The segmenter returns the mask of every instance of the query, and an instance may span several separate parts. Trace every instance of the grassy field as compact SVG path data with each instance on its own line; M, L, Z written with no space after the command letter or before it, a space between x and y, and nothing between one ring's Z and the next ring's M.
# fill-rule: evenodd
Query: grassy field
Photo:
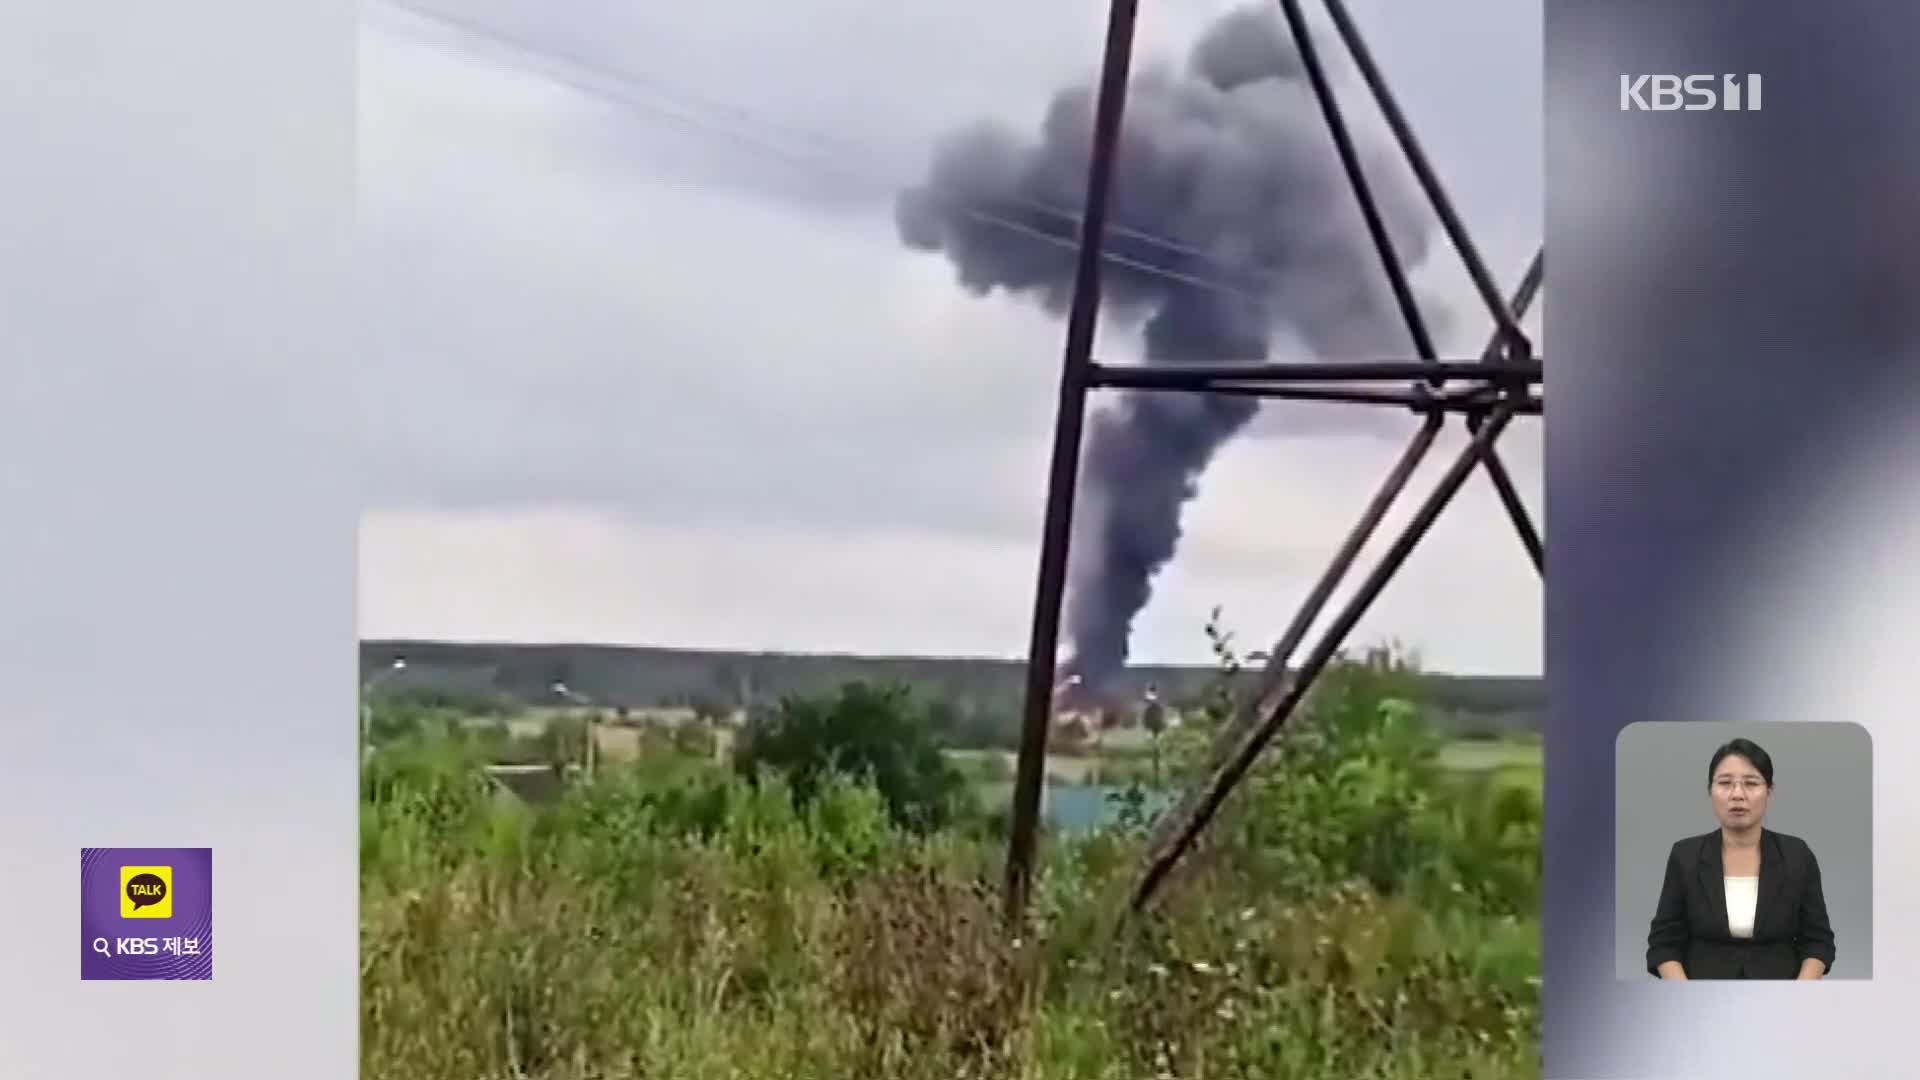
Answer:
M1337 672L1296 746L1254 774L1155 912L1116 935L1113 917L1140 863L1141 822L1048 840L1030 922L1013 935L1000 926L994 893L1003 841L989 807L929 831L902 828L872 787L838 780L800 801L775 777L750 787L707 754L658 747L607 769L551 806L529 807L490 790L476 769L483 750L456 729L419 728L378 748L364 775L362 807L362 1075L370 1080L588 1080L592 1078L1070 1078L1349 1077L1499 1080L1538 1076L1538 784L1517 748L1492 763L1430 737L1394 698L1395 673L1353 666ZM1169 768L1189 767L1189 752L1173 746Z

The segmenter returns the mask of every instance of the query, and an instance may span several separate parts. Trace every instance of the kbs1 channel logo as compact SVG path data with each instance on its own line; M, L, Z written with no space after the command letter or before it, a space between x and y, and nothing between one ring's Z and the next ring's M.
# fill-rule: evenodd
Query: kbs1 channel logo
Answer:
M1750 73L1743 76L1738 74L1620 74L1619 79L1619 111L1762 111L1764 82L1760 74Z
M212 856L209 848L86 848L81 852L81 979L86 980L210 980L212 976Z

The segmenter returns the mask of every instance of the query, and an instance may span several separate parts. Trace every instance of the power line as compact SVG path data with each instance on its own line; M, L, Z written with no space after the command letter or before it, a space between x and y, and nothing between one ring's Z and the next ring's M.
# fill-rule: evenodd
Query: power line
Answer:
M849 139L774 120L739 105L696 93L626 69L615 71L578 54L546 45L465 19L426 10L400 0L383 0L386 6L424 20L437 22L472 36L484 38L522 54L559 61L577 69L633 87L643 87L661 96L735 118L750 125L793 136L828 156L820 160L836 162L844 155L870 157L873 148ZM1212 262L1236 273L1243 270L1202 249L1140 228L1110 224L1106 234L1142 241L1188 257ZM1077 230L1082 212L1023 195L1012 200L1023 208L1052 216ZM893 186L905 186L902 180Z
M566 52L449 15L418 8L398 0L381 0L381 5L421 21L437 24L515 55L519 62L548 78L601 101L662 119L695 135L719 135L749 151L777 159L800 170L823 174L892 193L906 184L847 166L841 157L870 157L854 143L785 126L785 133L822 144L838 142L844 149L831 155L775 144L759 132L730 129L699 116L700 99L624 73L616 73ZM1263 305L1270 299L1212 278L1201 276L1110 251L1103 253L1103 261L1147 275ZM1079 247L1074 238L977 208L965 207L958 212L975 222L1019 234L1072 252ZM1172 252L1219 263L1218 258L1187 245L1135 229L1109 225L1107 233L1136 239ZM784 127L741 108L708 102L706 108L722 110L777 134ZM1020 198L1016 204L1077 224L1079 213ZM624 92L638 89L667 100L667 104Z

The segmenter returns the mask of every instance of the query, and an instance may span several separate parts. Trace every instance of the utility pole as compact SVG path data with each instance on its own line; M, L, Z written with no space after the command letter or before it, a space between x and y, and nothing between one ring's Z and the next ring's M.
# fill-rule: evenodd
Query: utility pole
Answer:
M1060 383L1033 622L1030 637L1022 730L1015 784L1004 885L1005 917L1016 933L1024 918L1032 884L1048 731L1051 719L1061 608L1086 409L1099 304L1099 276L1104 229L1131 60L1138 0L1111 0L1095 114L1092 149L1074 285Z

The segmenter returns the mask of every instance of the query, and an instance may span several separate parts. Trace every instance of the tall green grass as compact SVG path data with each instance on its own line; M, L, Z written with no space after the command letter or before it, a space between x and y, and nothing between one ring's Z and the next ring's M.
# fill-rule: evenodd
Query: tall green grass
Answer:
M1538 786L1504 776L1462 776L1441 766L1438 744L1396 700L1394 669L1346 664L1320 694L1304 728L1251 779L1152 914L1116 934L1113 917L1137 870L1144 837L1137 821L1089 836L1049 838L1030 925L1014 936L1000 926L995 891L1002 842L989 815L976 814L920 836L899 830L873 790L836 779L800 806L777 780L751 788L719 767L666 751L609 771L549 807L526 808L491 792L475 767L487 750L444 729L383 746L367 767L362 800L362 1075L370 1080L655 1078L934 1078L1353 1077L1498 1080L1538 1076Z

